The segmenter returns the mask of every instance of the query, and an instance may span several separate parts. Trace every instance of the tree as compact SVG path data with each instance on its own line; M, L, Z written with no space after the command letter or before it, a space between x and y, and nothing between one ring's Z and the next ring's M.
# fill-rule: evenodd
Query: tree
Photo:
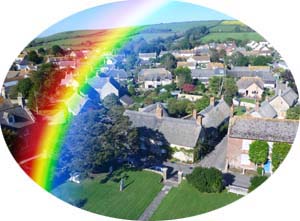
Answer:
M222 77L213 76L213 78L212 76L209 80L209 85L208 87L211 93L216 94L218 94L219 91L222 83Z
M269 148L268 143L265 141L256 140L250 144L249 155L251 161L257 165L258 164L262 164L266 162L267 161Z
M134 96L136 93L135 89L133 85L129 85L128 87L128 91L130 95Z
M163 65L166 69L170 71L176 68L177 62L175 56L169 53L166 53L168 54L164 54L161 58L161 62L160 60L161 65Z
M292 107L287 110L287 114L286 118L288 119L292 119L299 120L300 118L300 105L295 105L297 106Z
M29 98L28 97L30 93L30 90L32 90L33 84L33 83L30 78L27 78L20 80L17 85L17 91L21 93L22 93L22 94L25 98Z
M28 61L30 61L34 63L35 64L39 64L43 61L43 57L41 57L35 52L37 51L30 51L27 56Z
M177 68L176 68L174 72L177 78L177 86L180 88L182 88L183 85L187 83L192 83L191 70L189 68L185 67L179 67Z
M231 57L231 63L235 66L248 66L249 62L247 57L245 57L242 53L238 52L235 52Z
M251 184L248 190L250 192L257 188L259 186L266 181L268 177L266 176L256 176L252 177L250 181L251 183Z
M235 78L227 77L226 77L224 81L223 91L224 99L228 105L232 105L232 99L234 98L238 91L238 88L234 79Z
M291 147L291 145L287 143L283 142L277 142L273 144L272 155L272 161L273 171L275 171L279 166L285 158L287 155Z
M219 54L217 50L215 49L210 49L210 58L211 62L219 62L220 55Z
M270 56L255 56L254 58L253 56L251 60L250 58L250 63L254 66L264 66L269 64L273 62L273 58Z
M46 50L43 48L39 48L38 51L39 54L43 56L46 54Z
M213 193L217 193L222 191L223 189L223 181L222 172L215 168L208 168L196 167L190 175L189 173L186 177L188 182L197 189L201 192Z
M114 94L110 94L106 96L103 100L103 102L102 102L104 107L108 109L111 109L112 107L117 105L121 105L121 104L118 97Z
M11 152L14 152L15 145L17 136L16 132L15 132L12 130L6 128L2 128L2 130L3 136L8 147Z
M210 104L210 100L208 96L203 96L203 97L195 102L195 107L197 111L198 112L202 111L204 109Z
M168 111L168 113L172 116L177 117L181 117L186 115L191 111L190 106L191 101L187 100L188 99L177 100L174 98L170 98L167 103Z
M64 55L64 50L58 45L53 45L51 49L53 55L57 56L61 56Z

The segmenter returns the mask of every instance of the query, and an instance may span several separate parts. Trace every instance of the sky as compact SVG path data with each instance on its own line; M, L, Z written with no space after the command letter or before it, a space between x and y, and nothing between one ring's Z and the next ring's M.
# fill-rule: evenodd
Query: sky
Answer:
M103 5L88 9L77 13L55 24L40 34L39 37L46 36L61 32L68 31L79 30L102 29L120 27L137 25L154 24L175 22L190 21L213 20L230 20L232 18L216 11L198 5L170 0L155 1L143 0L130 0L128 1L120 2Z

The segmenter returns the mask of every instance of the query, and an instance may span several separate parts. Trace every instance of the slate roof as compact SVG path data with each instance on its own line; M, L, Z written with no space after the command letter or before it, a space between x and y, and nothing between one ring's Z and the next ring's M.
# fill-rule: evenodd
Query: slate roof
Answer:
M92 87L97 90L100 89L102 89L106 83L108 83L112 84L115 88L119 90L121 87L119 83L112 77L108 77L105 75L101 76L96 76L92 78L88 79L88 84Z
M260 116L266 118L275 118L277 116L277 112L276 111L268 101L263 101L265 102L262 102L260 107L257 112L259 115Z
M237 85L239 89L246 89L253 84L255 84L262 89L264 88L264 83L261 78L257 77L243 77L237 81Z
M123 95L120 99L121 103L127 105L132 105L134 102L132 98L125 94L126 95Z
M157 105L160 105L162 107L163 111L163 116L168 116L168 112L166 110L166 105L165 103L157 102L158 103L151 104L143 108L139 108L139 112L144 112L151 113L155 114L156 113L156 109Z
M233 77L237 78L246 77L259 77L263 80L265 84L267 83L271 84L275 84L276 80L275 78L270 71L260 70L252 70L247 67L234 67L233 69L229 70L226 71L227 75Z
M164 68L154 68L152 69L143 69L140 71L138 77L140 82L141 81L151 81L164 80L168 79L171 80L172 78L172 74Z
M142 112L126 110L124 113L125 116L128 116L133 126L138 128L145 127L151 129L156 130L162 133L167 141L171 144L175 145L188 147L192 148L195 147L197 142L200 135L201 129L202 127L194 121L180 119L168 117L163 116L162 118L157 118L155 114L147 112Z
M32 124L34 123L34 119L32 117L31 113L29 113L29 111L17 105L13 105L9 100L4 100L0 105L0 124L6 126L17 129L19 129ZM9 115L14 117L14 122L9 123L9 122L6 121L5 116L5 115Z
M105 74L110 77L112 77L116 79L120 78L121 79L127 79L128 77L128 76L127 72L123 69L112 69L108 71Z
M231 121L229 129L229 136L235 138L247 139L254 140L261 140L273 142L284 142L293 143L296 136L298 127L300 122L295 120L277 119L270 119L250 117L244 117L246 116L241 117L235 116Z
M197 69L191 70L191 74L192 78L196 78L201 79L210 78L214 76L224 76L225 72L224 69L220 68L215 68L217 69Z
M292 88L288 87L280 94L279 93L271 98L269 101L270 102L277 98L279 96L281 96L284 101L291 107L292 106L296 103L298 99L298 95L294 92Z
M210 105L199 113L202 117L203 115L202 123L205 128L217 128L227 119L229 119L231 111L229 106L228 105L224 100L220 100L215 106Z

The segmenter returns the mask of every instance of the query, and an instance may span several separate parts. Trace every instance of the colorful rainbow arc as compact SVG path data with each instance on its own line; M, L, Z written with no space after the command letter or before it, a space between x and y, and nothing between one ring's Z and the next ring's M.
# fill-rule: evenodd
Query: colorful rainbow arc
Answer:
M51 190L53 181L54 173L64 138L67 132L73 118L72 114L68 113L67 112L66 121L68 123L55 125L45 125L39 129L41 133L37 136L35 155L43 155L44 159L37 159L33 161L32 167L30 175L34 181L46 190ZM141 25L137 27L129 27L117 28L106 31L99 41L100 41L93 49L87 62L80 66L76 71L78 74L77 80L79 84L79 89L84 89L86 78L92 78L95 74L95 69L99 69L103 66L106 53L112 51L121 46L126 44L132 35L141 29ZM127 22L120 21L119 26L130 23L135 25L135 22L141 22L145 17L149 16L158 9L165 6L169 1L132 1L132 8L128 9L125 14L128 18ZM61 100L67 100L69 93L72 88L64 90L60 99ZM57 104L53 109L60 110L64 110L64 104ZM124 13L122 17L124 18Z

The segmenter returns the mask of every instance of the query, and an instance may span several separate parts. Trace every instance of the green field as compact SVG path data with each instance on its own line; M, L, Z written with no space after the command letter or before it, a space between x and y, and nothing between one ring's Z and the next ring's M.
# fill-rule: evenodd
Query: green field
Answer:
M248 40L261 41L265 39L257 33L255 32L221 32L219 33L211 33L206 36L202 38L202 42L205 43L216 41L224 42L225 41L230 39L237 40Z
M67 202L74 202L74 200L85 199L88 201L81 208L99 214L112 217L126 219L138 219L139 217L144 211L161 189L163 185L160 182L161 176L150 172L142 171L125 171L127 172L116 171L113 177L106 181L106 175L104 174L100 175L93 179L86 179L79 184L76 184L71 182L67 182L61 185L52 191L53 194ZM124 176L127 177L125 184L125 188L123 192L119 192L119 179Z
M177 188L173 188L169 193L163 200L160 205L151 218L151 220L158 220L175 219L187 217L196 215L211 211L224 206L242 197L235 194L225 192L219 193L201 193L185 181Z

